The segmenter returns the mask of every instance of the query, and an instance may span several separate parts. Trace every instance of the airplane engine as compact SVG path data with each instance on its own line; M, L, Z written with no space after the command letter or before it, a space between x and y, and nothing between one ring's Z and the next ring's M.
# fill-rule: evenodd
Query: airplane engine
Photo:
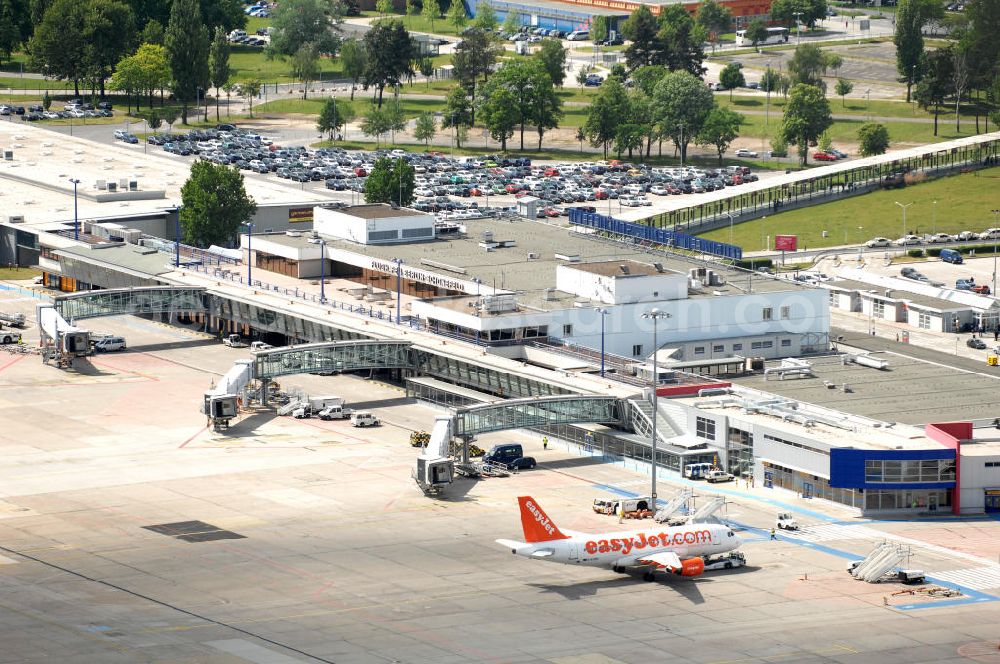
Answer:
M679 575L692 577L697 576L703 573L705 567L703 558L697 557L683 560Z

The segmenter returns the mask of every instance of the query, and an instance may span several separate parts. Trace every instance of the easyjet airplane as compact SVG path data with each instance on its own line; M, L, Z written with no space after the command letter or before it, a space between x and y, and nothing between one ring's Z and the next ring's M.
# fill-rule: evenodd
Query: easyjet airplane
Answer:
M533 498L524 496L518 498L525 542L501 539L495 541L511 550L513 554L557 563L606 567L621 573L626 567L646 567L644 579L651 582L657 569L684 576L697 576L704 571L703 556L731 551L739 547L743 541L728 526L717 524L692 524L676 527L658 527L654 529L595 534L560 530L545 513Z

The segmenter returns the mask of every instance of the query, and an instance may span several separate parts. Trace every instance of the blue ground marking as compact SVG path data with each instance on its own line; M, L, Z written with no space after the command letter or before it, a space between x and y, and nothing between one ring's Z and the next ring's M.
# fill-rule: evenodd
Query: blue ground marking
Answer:
M965 597L960 599L903 605L892 607L902 610L912 610L949 607L988 602L1000 601L1000 597L991 595L951 582L945 582L928 575L927 580L944 587L954 588L962 592ZM840 550L823 544L804 541L782 535L776 534L776 539L845 559L850 560L857 560L860 555ZM755 533L759 536L744 539L744 543L766 541L770 540L770 531L764 528L759 528L731 520L726 521L745 532ZM594 487L626 497L639 497L636 493L605 484L593 484ZM823 520L833 523L839 523L826 515L819 515ZM765 500L768 502L781 505L780 501ZM808 510L795 510L810 514L815 514ZM740 495L731 491L723 493ZM881 521L887 523L892 523L892 521ZM842 522L855 524L857 522ZM877 520L870 523L879 523Z

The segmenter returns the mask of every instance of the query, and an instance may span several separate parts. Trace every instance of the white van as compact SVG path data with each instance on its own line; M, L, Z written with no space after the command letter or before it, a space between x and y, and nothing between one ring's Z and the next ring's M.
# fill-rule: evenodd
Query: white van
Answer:
M356 412L351 415L352 425L356 427L363 427L380 426L380 421L377 416L369 412Z
M569 41L584 41L589 39L589 31L585 30L579 30L570 32L566 39Z
M110 337L105 337L95 342L94 349L101 352L122 351L126 350L126 342L123 337L115 336L108 336Z

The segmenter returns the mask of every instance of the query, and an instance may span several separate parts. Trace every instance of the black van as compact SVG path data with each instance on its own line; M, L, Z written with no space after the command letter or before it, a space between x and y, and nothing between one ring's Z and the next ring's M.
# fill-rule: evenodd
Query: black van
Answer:
M483 457L483 462L488 463L496 463L503 464L509 468L514 469L532 469L537 465L536 460L532 457L526 457L523 452L523 448L521 444L502 444L493 446Z

